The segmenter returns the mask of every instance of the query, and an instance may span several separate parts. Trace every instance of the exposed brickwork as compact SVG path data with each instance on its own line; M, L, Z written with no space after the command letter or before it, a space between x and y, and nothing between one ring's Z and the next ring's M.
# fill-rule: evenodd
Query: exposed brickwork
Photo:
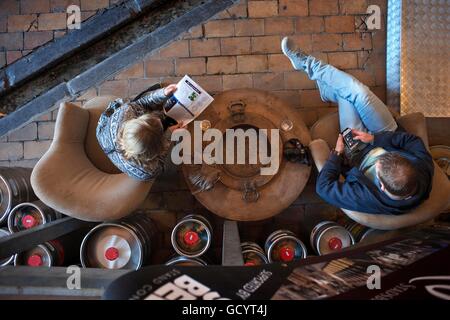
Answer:
M20 1L21 5L21 13L25 14L34 13L50 12L50 1L48 0L22 0Z
M236 36L259 36L264 35L264 31L265 21L264 19L248 19L244 20L236 20L235 23L235 32Z
M51 141L52 140L44 140L40 141L25 141L24 144L24 159L37 159L41 158L48 149L50 147Z
M190 56L192 57L215 56L219 56L220 54L220 40L218 39L195 39L190 41Z
M26 32L24 35L24 49L33 49L53 39L53 32L49 31L42 31L38 32Z
M232 56L223 56L219 57L212 57L208 58L207 67L207 73L210 74L232 74L236 72L237 63L236 61L236 57Z
M39 30L59 30L64 29L66 28L67 20L67 15L64 13L46 13L40 15L38 21L38 26Z
M248 1L248 13L249 17L269 17L276 16L278 13L278 1Z
M338 0L309 0L309 4L310 14L312 16L321 16L336 15L339 13L339 9Z
M37 29L37 15L35 14L31 14L27 15L14 15L8 16L7 27L8 32L32 31L36 31Z
M280 0L279 3L279 15L282 16L307 16L309 11L308 8L308 0Z
M157 82L171 83L176 82L185 74L189 74L212 94L235 88L258 88L268 90L291 103L303 116L309 126L320 117L334 111L336 106L321 101L316 85L305 74L294 71L288 59L281 53L280 42L283 36L290 35L305 51L350 73L370 87L376 94L385 100L385 21L382 30L371 32L360 28L361 20L369 4L380 5L384 18L386 13L386 0L367 1L363 0L302 0L244 1L216 16L213 20L201 26L194 27L182 38L141 60L97 87L90 89L76 100L80 104L98 95L110 95L132 97ZM87 15L106 6L108 1L60 0L38 1L24 11L21 1L0 0L0 67L11 60L57 36L61 36L67 30L43 30L39 18L43 15L64 14L67 3L80 4ZM52 138L57 109L0 141L0 165L15 164L32 165L48 147ZM30 16L37 15L37 31L23 32L18 23L15 27L21 30L7 33L9 16ZM35 12L37 8L46 7L46 11ZM157 206L166 199L159 198ZM165 198L169 199L173 196L169 194ZM59 29L58 22L53 22Z
M0 0L0 68L27 54L32 50L64 34L67 29L67 15L66 10L69 5L76 5L80 6L83 21L96 13L100 10L109 7L118 1L116 0Z
M32 123L24 127L11 133L8 137L8 141L14 142L21 141L29 141L36 140L37 138L37 123Z

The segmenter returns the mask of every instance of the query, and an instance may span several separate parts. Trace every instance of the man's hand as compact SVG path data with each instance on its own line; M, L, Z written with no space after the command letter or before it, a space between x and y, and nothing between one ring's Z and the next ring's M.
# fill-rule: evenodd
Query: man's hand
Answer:
M176 130L184 127L182 120L181 122L176 124L176 125L171 126L168 128L172 133Z
M345 147L343 138L342 134L339 134L336 144L335 150L339 155L343 154L344 150Z
M167 97L172 95L177 89L177 85L175 84L172 84L168 85L168 86L164 88L164 93Z
M361 141L365 143L369 143L373 142L374 138L374 136L368 133L354 129L352 129L353 139Z

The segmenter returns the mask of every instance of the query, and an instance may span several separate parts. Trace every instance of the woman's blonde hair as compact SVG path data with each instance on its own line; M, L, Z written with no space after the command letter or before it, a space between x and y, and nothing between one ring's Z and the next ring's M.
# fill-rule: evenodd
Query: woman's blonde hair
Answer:
M165 154L169 143L167 139L164 139L164 132L160 117L156 114L150 113L128 120L124 121L120 130L118 138L118 143L119 149L123 156L128 160L134 161L140 166L151 169L153 160L157 159L158 156Z

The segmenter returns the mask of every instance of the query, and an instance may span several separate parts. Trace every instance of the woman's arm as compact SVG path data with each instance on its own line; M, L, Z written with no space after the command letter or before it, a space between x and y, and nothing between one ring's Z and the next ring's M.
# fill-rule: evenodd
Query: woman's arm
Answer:
M160 111L164 102L177 90L176 84L171 84L169 86L149 92L149 93L133 102L136 106L145 110L146 111Z

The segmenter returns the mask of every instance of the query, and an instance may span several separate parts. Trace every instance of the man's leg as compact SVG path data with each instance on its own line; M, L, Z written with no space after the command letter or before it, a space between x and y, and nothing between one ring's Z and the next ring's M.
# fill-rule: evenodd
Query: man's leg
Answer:
M352 76L344 72L313 57L304 54L285 38L282 43L282 49L285 54L291 61L295 69L305 71L310 79L316 81L320 90L322 99L338 103L341 123L341 127L349 125L357 125L359 120L355 116L355 110L362 122L362 127L373 133L384 131L396 131L397 125L393 117L384 103L366 86ZM349 111L352 107L354 111Z
M368 131L361 119L356 109L353 104L346 100L336 95L336 93L333 87L327 85L319 80L316 80L320 93L322 100L338 104L338 110L339 120L341 132L347 128L355 129L366 132Z

